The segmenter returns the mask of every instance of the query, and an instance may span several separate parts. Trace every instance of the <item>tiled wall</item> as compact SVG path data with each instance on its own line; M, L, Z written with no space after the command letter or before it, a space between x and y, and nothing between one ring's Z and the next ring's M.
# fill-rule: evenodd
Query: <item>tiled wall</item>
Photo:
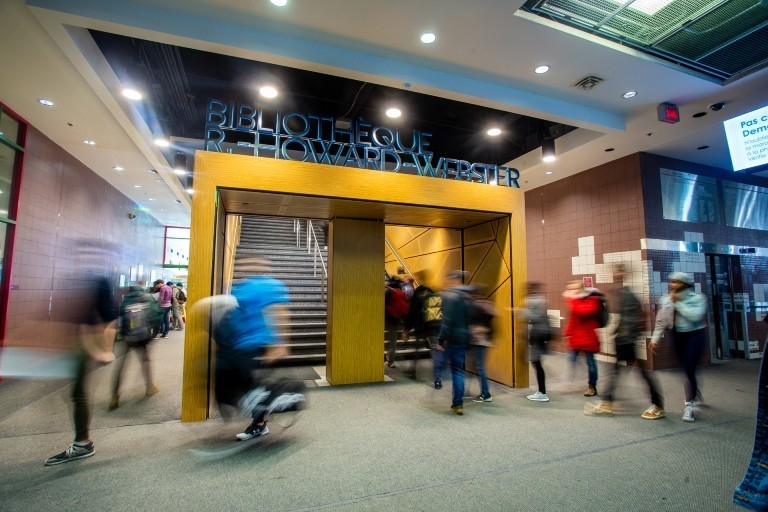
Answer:
M542 282L546 289L552 325L563 329L569 316L561 295L568 281L587 278L593 286L606 293L619 288L621 283L613 283L612 264L619 261L625 262L630 272L626 282L640 297L644 294L649 270L647 261L641 248L641 239L645 236L639 154L635 154L538 188L526 193L526 230L528 250L528 280ZM601 353L614 354L611 340L603 336ZM554 350L566 350L561 340L553 343ZM638 344L638 353L645 358L644 345Z
M568 280L587 278L595 287L609 294L621 284L612 282L611 263L621 261L629 264L630 275L625 281L641 299L649 316L649 331L655 318L656 306L668 289L668 275L676 270L693 274L697 290L707 295L707 256L702 252L679 251L680 242L715 244L768 248L768 231L726 227L722 196L720 200L719 224L683 222L664 219L662 210L660 168L767 187L768 180L648 154L635 154L526 193L526 209L529 279L544 282L550 304L550 316L555 327L564 326L568 316L560 294ZM741 256L741 282L737 288L748 294L749 300L765 301L768 296L768 257ZM670 346L663 346L655 356L648 355L641 340L637 347L637 353L644 366L660 369L678 366ZM761 319L764 313L749 313L747 326L752 340L759 340L761 348L768 333L768 327ZM614 353L612 342L601 332L603 357ZM663 250L649 245L650 240L671 241ZM560 342L553 344L556 350L566 350Z
M5 345L58 346L64 343L61 327L57 320L71 315L83 302L84 291L80 282L73 277L75 267L73 250L83 238L113 245L116 249L108 262L113 288L116 292L122 275L129 281L132 267L137 271L137 280L149 280L153 270L159 278L163 275L162 264L164 228L151 216L136 209L131 201L34 128L30 127L27 140L14 250ZM130 212L137 216L133 221L127 217Z

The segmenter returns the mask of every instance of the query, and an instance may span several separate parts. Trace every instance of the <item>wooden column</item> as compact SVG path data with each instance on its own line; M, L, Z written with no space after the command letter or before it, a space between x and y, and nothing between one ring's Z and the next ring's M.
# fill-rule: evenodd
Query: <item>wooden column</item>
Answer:
M383 381L384 317L384 287L382 251L384 244L384 223L380 221L345 219L336 218L330 224L327 335L326 362L327 380L333 385L374 382Z

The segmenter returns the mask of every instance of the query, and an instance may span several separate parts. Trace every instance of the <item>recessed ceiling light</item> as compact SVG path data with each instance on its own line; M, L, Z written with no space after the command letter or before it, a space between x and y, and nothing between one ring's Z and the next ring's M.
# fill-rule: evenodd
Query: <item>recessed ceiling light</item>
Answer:
M178 199L174 201L177 203L181 203L182 201Z
M546 175L550 175L554 172L552 171L546 171L545 173Z
M142 186L140 185L134 185L134 188L142 188Z
M152 174L158 174L158 171L155 169L148 169L148 172Z
M187 173L187 171L180 169L175 169L174 172L175 174L180 175L186 175Z
M696 148L699 150L702 150L707 149L711 146L705 145L701 146Z
M149 201L154 201L157 199L153 198L148 198Z
M421 42L425 44L430 44L435 42L436 40L436 36L434 33L428 32L427 33L423 33L420 38Z
M273 5L280 7L287 5L287 0L270 0Z
M187 188L186 191L189 194L193 194L194 190L191 188Z
M112 168L116 171L122 171L125 169L121 166L115 166Z
M546 155L548 156L544 156L542 159L543 162L548 163L552 162L556 160L556 157L553 155Z
M272 86L262 86L259 91L260 95L266 98L275 98L278 94L278 92L276 88Z
M497 136L501 134L501 130L498 128L491 128L486 131L487 135L493 137Z
M154 142L155 144L160 147L167 147L171 144L165 139L161 138L158 138L154 140Z
M607 148L603 151L607 152L611 152L615 150L615 148L614 148L610 147L612 148Z
M637 94L637 92L635 91L626 91L622 96L623 98L628 99L635 97Z
M693 118L699 118L707 115L707 113L705 112L699 112L692 115Z
M401 117L402 113L400 109L396 108L388 108L385 113L387 117L392 118L397 118Z
M123 96L129 99L134 100L141 100L143 96L142 95L139 91L138 91L134 89L126 88L121 91Z
M84 140L84 143L87 145L95 145L96 143L95 141L91 140Z
M549 71L550 67L549 65L542 65L537 67L536 67L534 71L537 74L541 74L545 73Z
M47 99L42 98L38 98L37 100L40 104L46 106L51 107L55 104L53 102Z

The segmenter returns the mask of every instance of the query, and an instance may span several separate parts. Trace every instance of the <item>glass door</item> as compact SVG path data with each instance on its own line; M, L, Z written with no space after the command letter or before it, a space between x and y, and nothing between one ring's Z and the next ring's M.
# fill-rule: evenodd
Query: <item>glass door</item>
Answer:
M729 255L709 254L707 281L710 293L709 313L710 325L711 355L713 359L745 358L748 348L745 339L745 330L741 318L744 314L744 295L742 291L741 266L739 256Z

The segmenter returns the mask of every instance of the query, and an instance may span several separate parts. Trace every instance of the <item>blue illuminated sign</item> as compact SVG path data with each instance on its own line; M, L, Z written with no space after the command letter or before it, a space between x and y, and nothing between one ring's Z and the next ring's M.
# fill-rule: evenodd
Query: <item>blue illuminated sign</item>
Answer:
M269 112L246 104L210 99L208 105L205 129L205 150L219 152L226 151L226 146L231 145L252 150L254 156L265 156L280 159L393 172L412 168L418 175L519 188L518 182L519 174L517 169L492 164L476 163L442 157L433 165L433 154L429 149L432 134L415 130L407 137L402 136L399 131L365 122L363 118L351 121L348 127L338 127L336 118L296 113L282 114L278 111Z

